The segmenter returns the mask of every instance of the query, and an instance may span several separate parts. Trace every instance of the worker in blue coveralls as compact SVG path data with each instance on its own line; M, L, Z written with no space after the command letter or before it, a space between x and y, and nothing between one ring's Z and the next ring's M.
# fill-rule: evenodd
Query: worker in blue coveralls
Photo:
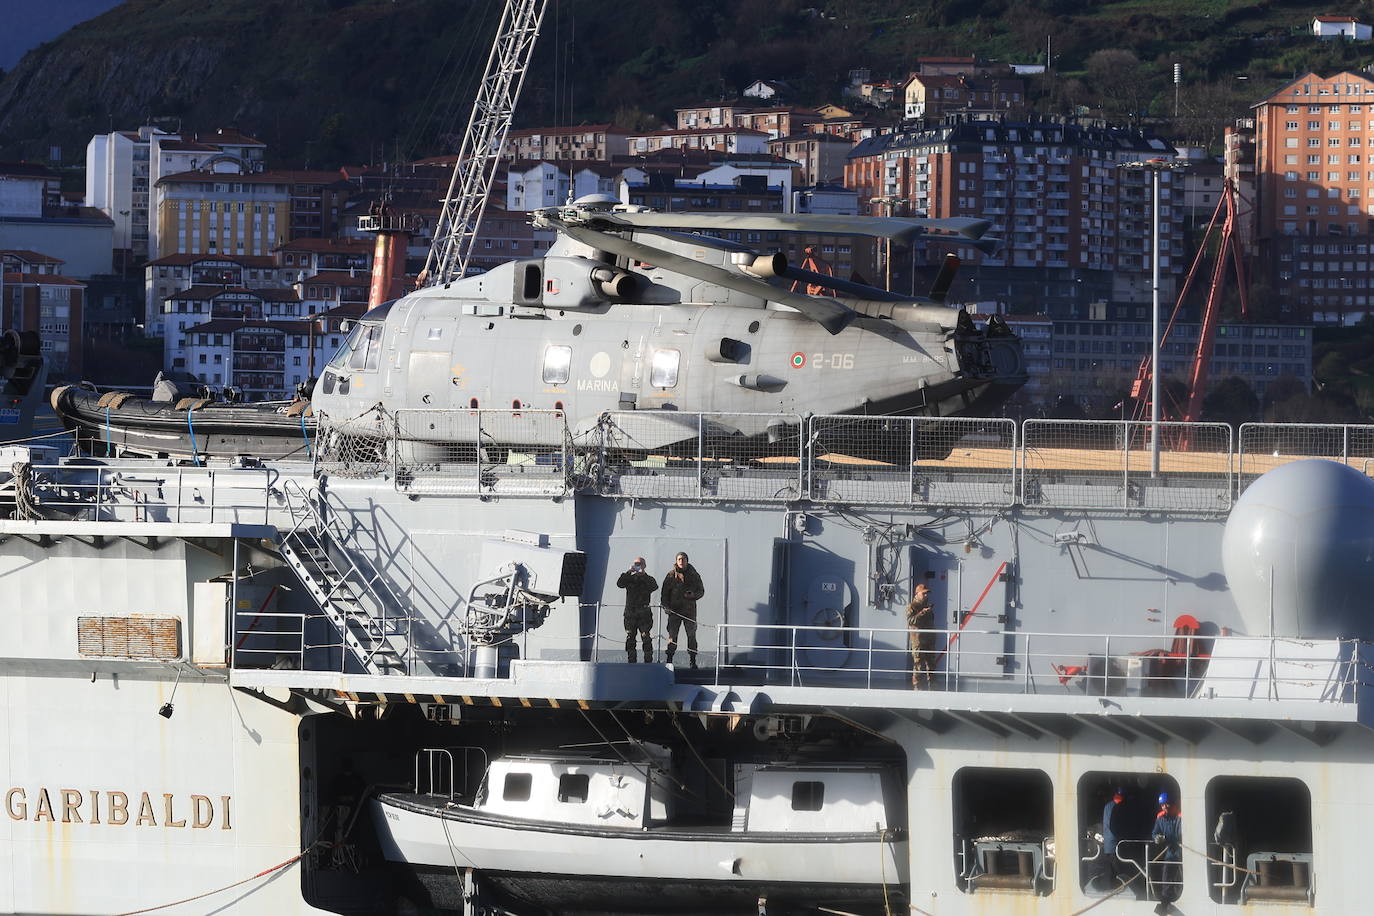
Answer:
M1154 860L1162 863L1157 881L1160 886L1159 902L1154 912L1161 915L1168 912L1172 903L1181 895L1181 857L1182 839L1181 818L1167 792L1161 792L1158 797L1159 811L1156 817L1152 835L1153 843L1159 848L1154 855Z
M1102 872L1112 890L1118 884L1121 876L1120 862L1117 857L1117 843L1128 827L1124 788L1118 787L1104 807L1102 818L1102 853L1105 861Z

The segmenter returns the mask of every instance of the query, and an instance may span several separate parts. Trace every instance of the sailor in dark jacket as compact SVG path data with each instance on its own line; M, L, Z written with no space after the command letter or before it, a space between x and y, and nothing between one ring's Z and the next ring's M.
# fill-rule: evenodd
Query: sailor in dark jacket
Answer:
M616 584L626 592L624 615L624 624L626 632L626 650L629 663L637 662L635 637L637 630L642 639L645 663L653 662L653 649L652 636L653 618L650 602L652 593L658 589L658 583L645 570L646 564L643 557L636 559L628 570L620 575Z
M680 552L676 555L674 566L663 579L660 601L668 615L667 622L668 641L666 648L666 660L671 663L675 652L678 632L685 624L690 667L697 669L697 611L696 602L704 596L704 588L700 575L690 563L687 554Z

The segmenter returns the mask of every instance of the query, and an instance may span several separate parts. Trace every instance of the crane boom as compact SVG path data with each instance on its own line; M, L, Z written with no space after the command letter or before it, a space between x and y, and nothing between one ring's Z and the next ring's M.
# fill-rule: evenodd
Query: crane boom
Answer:
M430 284L445 283L465 275L496 171L547 4L547 0L507 0L501 18L437 224L423 275Z

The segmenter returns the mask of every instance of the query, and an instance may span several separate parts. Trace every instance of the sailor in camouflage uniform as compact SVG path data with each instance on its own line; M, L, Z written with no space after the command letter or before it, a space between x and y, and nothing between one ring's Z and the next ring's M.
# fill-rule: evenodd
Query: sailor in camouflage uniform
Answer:
M651 594L659 587L657 581L645 571L646 563L642 556L633 562L630 569L620 575L616 585L626 591L624 622L626 633L626 651L630 664L637 661L635 636L638 631L643 643L644 662L649 663L653 662L653 646L651 633L653 625L653 617L650 605Z

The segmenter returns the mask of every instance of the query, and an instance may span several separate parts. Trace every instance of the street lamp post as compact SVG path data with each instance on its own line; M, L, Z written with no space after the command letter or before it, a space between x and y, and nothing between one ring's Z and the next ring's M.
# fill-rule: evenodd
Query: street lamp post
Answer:
M1119 167L1132 170L1143 169L1151 172L1152 206L1151 254L1152 320L1151 369L1151 477L1158 477L1160 472L1160 281L1160 175L1163 171L1186 168L1186 164L1173 162L1162 158L1155 158L1147 160L1123 163Z

